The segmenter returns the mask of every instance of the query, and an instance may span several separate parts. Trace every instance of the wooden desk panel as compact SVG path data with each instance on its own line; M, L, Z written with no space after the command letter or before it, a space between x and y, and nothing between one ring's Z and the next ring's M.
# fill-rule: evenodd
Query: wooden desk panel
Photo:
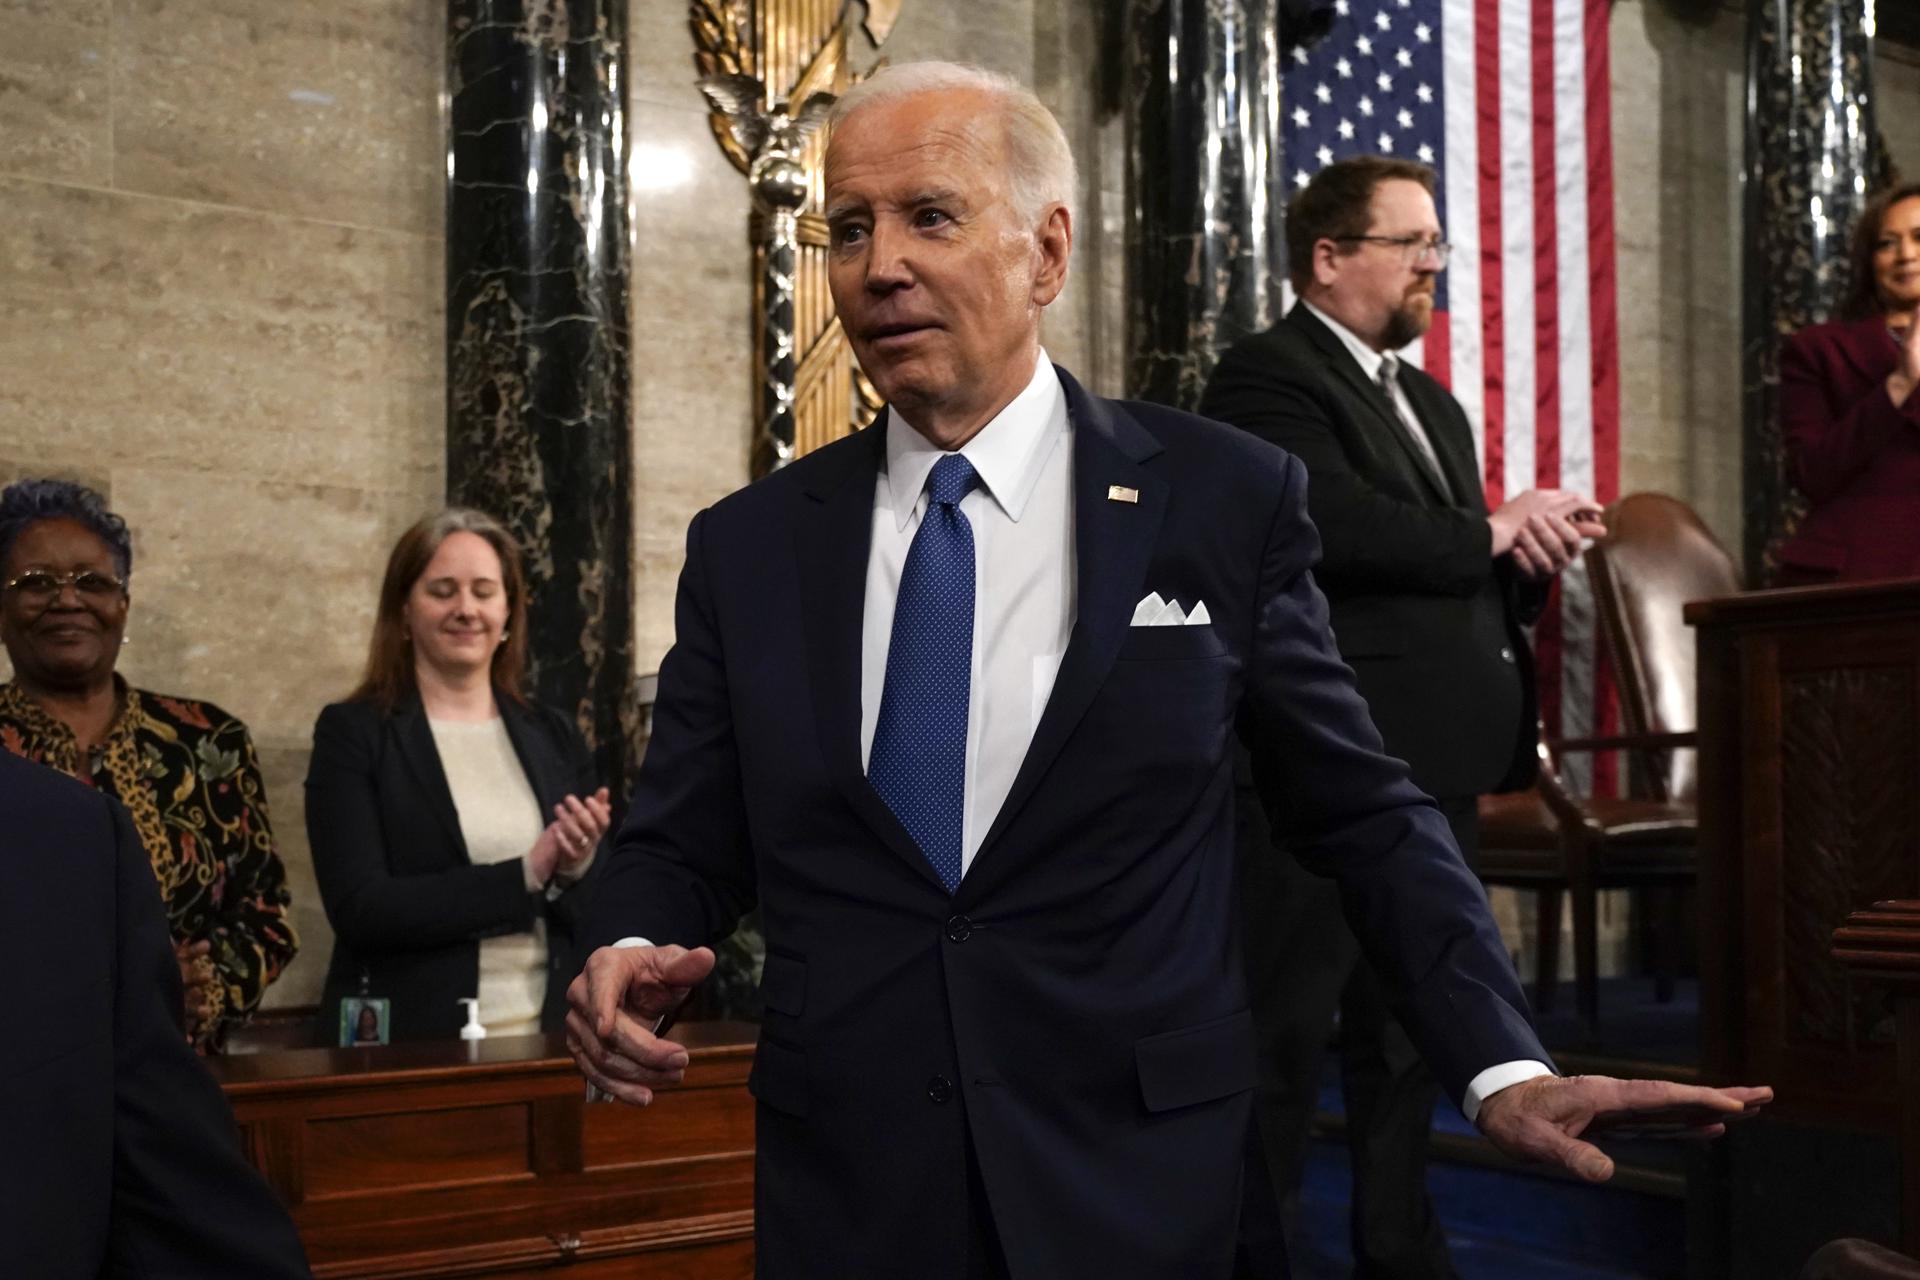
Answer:
M235 1056L214 1062L254 1161L288 1204L320 1278L546 1276L559 1264L575 1277L746 1277L752 1274L753 1103L744 1089L756 1031L751 1025L695 1023L679 1029L691 1055L686 1081L643 1110L616 1104L584 1104L582 1083L556 1036Z
M1881 1130L1891 1124L1895 1099L1895 1058L1874 1003L1885 998L1849 978L1830 953L1832 934L1851 913L1881 899L1920 897L1920 581L1760 592L1687 606L1687 620L1697 627L1701 748L1701 909L1703 1050L1706 1069L1717 1080L1773 1083L1780 1091L1774 1114L1791 1120Z

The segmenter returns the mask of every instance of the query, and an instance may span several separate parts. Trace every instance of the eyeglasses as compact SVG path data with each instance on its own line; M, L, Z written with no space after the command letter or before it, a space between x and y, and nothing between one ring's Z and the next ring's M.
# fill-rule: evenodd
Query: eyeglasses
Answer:
M1335 241L1376 243L1400 249L1404 265L1412 266L1424 258L1431 258L1436 269L1445 270L1453 248L1449 242L1416 234L1396 237L1373 235L1351 235L1332 237Z
M34 569L22 573L0 585L4 589L15 593L29 601L51 602L65 586L72 585L79 596L90 601L105 602L125 592L125 584L121 579L99 571L83 570L65 574L56 574L48 570Z

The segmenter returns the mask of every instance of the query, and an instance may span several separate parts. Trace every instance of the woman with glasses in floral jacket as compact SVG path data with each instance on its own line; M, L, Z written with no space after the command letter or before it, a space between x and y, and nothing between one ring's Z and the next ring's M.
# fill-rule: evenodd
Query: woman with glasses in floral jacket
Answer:
M136 689L115 672L130 608L131 543L125 524L92 489L60 480L22 480L0 492L0 637L12 665L13 680L0 685L0 746L84 781L119 800L130 813L161 889L185 989L188 1038L203 1052L218 1049L229 1031L246 1019L297 950L285 873L273 838L258 760L246 725L213 704Z

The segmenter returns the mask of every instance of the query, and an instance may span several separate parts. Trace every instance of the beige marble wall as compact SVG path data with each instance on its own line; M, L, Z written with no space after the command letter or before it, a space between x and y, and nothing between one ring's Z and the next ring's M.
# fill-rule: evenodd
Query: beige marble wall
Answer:
M641 671L653 669L673 640L672 604L688 522L697 511L745 483L755 394L751 354L751 266L746 185L712 139L698 92L683 5L636 1L629 10L634 56L630 95L637 244L633 272L636 607L636 661ZM908 0L883 51L893 63L942 57L974 62L1031 82L1063 121L1079 157L1086 191L1078 207L1075 260L1066 291L1049 311L1044 334L1051 355L1111 395L1120 389L1120 233L1122 173L1119 124L1098 112L1093 101L1094 0L974 0L966 4Z
M0 0L0 307L0 478L61 473L99 485L132 526L137 557L124 673L137 684L214 700L250 723L263 759L278 840L290 867L304 952L268 1000L296 1004L316 999L330 943L306 853L301 788L313 715L350 685L362 657L378 574L393 537L441 493L443 421L441 13L414 0L343 0L320 7L256 0Z

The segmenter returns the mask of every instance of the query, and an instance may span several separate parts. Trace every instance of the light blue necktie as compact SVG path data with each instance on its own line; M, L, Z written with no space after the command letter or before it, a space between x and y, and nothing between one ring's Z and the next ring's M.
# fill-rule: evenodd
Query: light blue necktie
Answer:
M930 502L909 549L899 585L879 715L868 763L869 782L921 848L950 894L961 880L965 770L975 598L975 549L972 528L957 506L979 480L968 460L951 453L934 464L928 483Z

